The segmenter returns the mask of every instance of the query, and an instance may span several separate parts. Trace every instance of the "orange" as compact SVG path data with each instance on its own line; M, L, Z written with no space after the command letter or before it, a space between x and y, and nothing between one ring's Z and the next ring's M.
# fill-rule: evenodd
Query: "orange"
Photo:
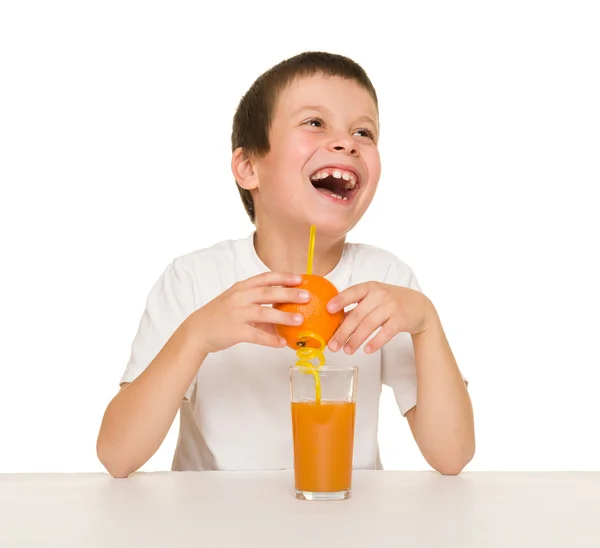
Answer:
M326 278L312 274L304 274L302 282L297 288L307 290L312 298L306 303L276 303L272 307L286 312L303 314L304 321L300 326L275 325L277 333L287 341L287 346L295 350L303 347L320 348L320 344L317 339L300 336L304 333L311 332L321 337L327 344L341 323L344 317L344 311L342 310L334 314L329 313L326 309L327 303L339 293L336 287Z

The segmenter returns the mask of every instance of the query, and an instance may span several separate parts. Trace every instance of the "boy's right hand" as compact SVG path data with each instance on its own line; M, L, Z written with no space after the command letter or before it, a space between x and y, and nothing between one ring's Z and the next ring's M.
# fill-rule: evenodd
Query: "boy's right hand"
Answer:
M288 273L266 272L236 283L220 295L190 315L186 321L192 336L202 352L211 353L226 349L239 343L244 342L279 348L285 347L286 343L276 332L274 324L297 326L302 324L303 320L302 316L277 310L268 305L279 303L306 303L311 298L307 291L294 287L301 283L302 277Z

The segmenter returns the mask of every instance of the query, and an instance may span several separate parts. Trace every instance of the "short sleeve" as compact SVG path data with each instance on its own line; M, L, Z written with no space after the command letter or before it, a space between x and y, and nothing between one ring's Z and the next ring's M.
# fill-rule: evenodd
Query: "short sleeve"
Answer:
M196 310L196 303L193 280L180 261L176 259L166 269L152 288L147 298L146 306L141 318L139 326L131 347L130 357L120 382L124 383L133 381L151 362L176 330L189 315ZM195 379L188 389L185 396L187 400L194 388Z
M411 335L403 332L398 334L381 348L382 360L382 383L393 390L398 407L403 416L417 404L417 382L416 365ZM401 263L390 268L384 283L407 287L421 292L421 290L415 275L409 267Z

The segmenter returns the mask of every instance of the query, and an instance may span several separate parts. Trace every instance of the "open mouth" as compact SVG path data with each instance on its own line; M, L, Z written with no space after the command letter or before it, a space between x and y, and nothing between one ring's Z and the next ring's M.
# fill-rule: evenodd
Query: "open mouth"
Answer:
M310 176L311 182L317 191L334 199L350 202L360 187L360 182L358 174L353 171L332 167L326 167L320 169Z

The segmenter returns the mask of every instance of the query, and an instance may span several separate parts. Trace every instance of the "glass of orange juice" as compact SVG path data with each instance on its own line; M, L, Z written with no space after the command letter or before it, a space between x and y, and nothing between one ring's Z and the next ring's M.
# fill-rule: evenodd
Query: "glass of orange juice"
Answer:
M290 371L291 403L294 455L294 468L296 497L305 500L342 500L350 497L351 491L356 403L357 367L342 367L324 366L314 370L301 366L291 366ZM315 373L320 376L320 398L316 398Z

